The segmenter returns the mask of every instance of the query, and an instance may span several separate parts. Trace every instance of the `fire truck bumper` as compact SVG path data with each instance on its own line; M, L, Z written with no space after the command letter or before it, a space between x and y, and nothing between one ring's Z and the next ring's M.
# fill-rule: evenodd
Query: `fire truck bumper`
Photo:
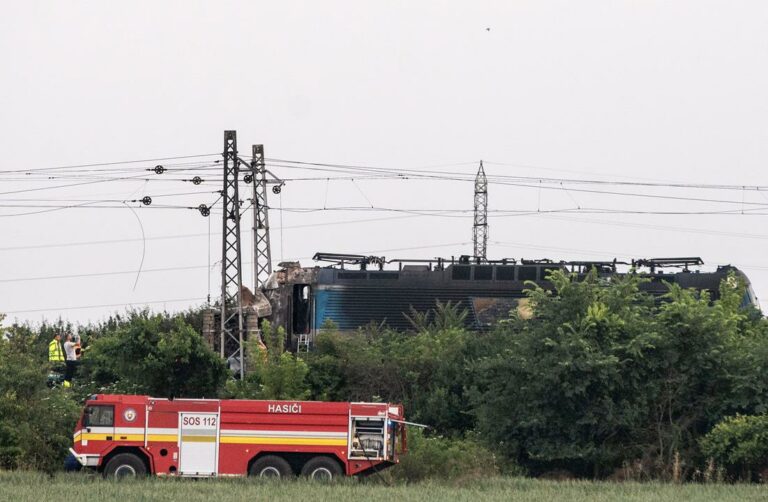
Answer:
M98 454L79 454L75 452L72 448L68 448L70 452L81 465L85 467L95 467L99 465L100 455Z

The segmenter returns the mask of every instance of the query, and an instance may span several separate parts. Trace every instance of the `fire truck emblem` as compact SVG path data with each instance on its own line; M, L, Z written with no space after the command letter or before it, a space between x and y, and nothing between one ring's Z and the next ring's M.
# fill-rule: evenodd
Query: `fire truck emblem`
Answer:
M128 422L132 422L136 419L137 415L136 411L132 408L128 408L124 411L123 415L124 419Z

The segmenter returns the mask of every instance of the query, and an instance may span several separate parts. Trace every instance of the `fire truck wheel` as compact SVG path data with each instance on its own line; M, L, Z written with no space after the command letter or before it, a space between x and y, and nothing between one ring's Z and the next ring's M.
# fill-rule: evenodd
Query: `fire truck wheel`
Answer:
M115 456L108 462L104 471L105 477L118 479L129 478L136 478L146 476L146 467L142 460L135 455L130 453L123 453Z
M249 471L249 475L261 478L285 478L292 477L294 473L291 467L287 461L281 457L272 455L268 455L261 458L253 463Z
M301 471L302 476L319 481L329 482L341 477L343 473L341 465L335 460L331 458L323 456L318 456L310 459L303 467Z

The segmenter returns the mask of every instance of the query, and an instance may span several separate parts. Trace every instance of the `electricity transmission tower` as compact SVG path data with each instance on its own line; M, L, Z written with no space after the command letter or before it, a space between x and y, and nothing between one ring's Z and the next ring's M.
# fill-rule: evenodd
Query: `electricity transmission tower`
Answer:
M240 237L239 160L237 154L236 131L224 131L224 171L222 196L223 204L222 272L220 316L220 354L231 366L238 365L241 379L244 375L244 324L242 304L242 267Z
M487 257L488 223L487 217L488 201L487 179L484 171L482 159L476 176L474 190L474 218L473 233L474 257L480 261L486 261Z

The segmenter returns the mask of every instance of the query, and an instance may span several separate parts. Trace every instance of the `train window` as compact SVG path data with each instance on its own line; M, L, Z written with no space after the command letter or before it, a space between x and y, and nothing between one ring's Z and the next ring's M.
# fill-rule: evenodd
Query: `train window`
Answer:
M377 279L396 280L400 277L398 272L371 272L370 275L370 279Z
M529 280L537 280L537 271L538 267L534 266L519 266L518 280L522 281Z
M484 266L474 266L474 280L492 280L493 268L492 266L482 265Z
M496 280L515 280L515 266L496 266Z
M470 273L471 267L469 266L454 265L452 268L452 280L470 280Z
M309 285L301 284L296 284L293 289L292 334L310 334L311 304L311 289Z

